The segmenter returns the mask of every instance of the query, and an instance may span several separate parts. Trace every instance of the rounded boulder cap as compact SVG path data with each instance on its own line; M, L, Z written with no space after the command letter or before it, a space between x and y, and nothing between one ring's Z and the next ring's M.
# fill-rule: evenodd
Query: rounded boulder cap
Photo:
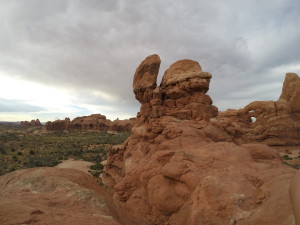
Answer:
M184 59L175 62L166 70L162 79L161 86L166 86L185 80L195 77L197 77L206 79L210 79L212 77L210 73L206 72L203 72L201 67L199 63L196 61L188 59Z

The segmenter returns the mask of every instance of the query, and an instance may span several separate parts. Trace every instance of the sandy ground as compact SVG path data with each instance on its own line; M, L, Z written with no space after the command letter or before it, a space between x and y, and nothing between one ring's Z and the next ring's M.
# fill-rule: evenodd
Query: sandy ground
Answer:
M80 160L68 159L57 165L56 167L63 168L67 168L76 169L84 172L90 175L90 173L88 171L90 166L94 164L93 163L86 161Z

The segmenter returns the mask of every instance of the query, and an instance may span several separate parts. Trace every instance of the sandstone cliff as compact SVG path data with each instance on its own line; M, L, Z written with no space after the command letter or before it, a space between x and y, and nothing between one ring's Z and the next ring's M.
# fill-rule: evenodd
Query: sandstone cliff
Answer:
M111 131L120 132L131 131L132 128L135 121L135 118L128 119L124 120L121 120L117 119L113 121L106 119L105 115L98 114L94 114L89 116L78 117L72 120L72 121L68 118L63 119L65 120L58 120L51 122L50 121L45 124L46 130L49 131L68 131L72 130L91 131Z
M273 148L263 144L250 144L236 145L238 132L230 131L218 117L218 109L212 103L211 98L207 95L211 74L203 71L199 63L192 60L180 60L171 65L164 74L161 84L157 87L156 80L161 59L156 54L146 58L137 69L134 76L133 89L137 99L142 105L131 135L124 144L110 151L103 180L112 190L114 200L119 210L127 212L133 219L126 224L149 224L196 225L201 224L208 225L231 225L236 224L243 225L262 224L285 225L293 224L294 219L288 193L290 182L296 170L282 164L281 159ZM294 93L294 86L287 83L288 94L282 96L282 105L286 105L291 101L297 101L297 97ZM241 123L237 126L247 126L250 117L244 115L234 118L232 122ZM249 112L252 108L265 115L265 109L259 104L246 107ZM255 117L260 120L258 112ZM297 106L289 111L297 110Z

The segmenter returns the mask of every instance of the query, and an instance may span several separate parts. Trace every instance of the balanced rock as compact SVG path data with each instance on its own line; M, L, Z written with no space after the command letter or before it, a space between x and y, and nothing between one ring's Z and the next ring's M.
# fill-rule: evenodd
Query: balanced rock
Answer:
M188 119L207 120L218 115L218 111L217 107L213 106L211 98L205 94L208 91L211 74L203 71L198 62L186 59L177 61L168 68L164 74L160 86L156 86L156 80L160 63L159 57L157 55L153 55L146 58L139 66L134 76L133 84L135 96L142 103L141 112L137 115L146 118L158 118L164 116L171 116L180 119ZM152 64L149 66L150 61Z
M134 73L133 88L134 92L137 100L138 100L142 103L149 100L149 98L152 94L153 90L155 89L157 85L156 82L160 65L161 61L158 55L154 54L155 55L148 56L140 65L136 70L135 75Z
M175 85L180 82L184 81L188 81L187 90L198 90L196 89L203 91L205 94L208 90L209 86L209 82L211 78L211 74L206 72L202 72L202 68L198 62L192 60L184 59L185 60L180 60L171 65L165 72L164 76L163 77L161 85L165 87L171 85ZM192 79L195 78L194 80Z

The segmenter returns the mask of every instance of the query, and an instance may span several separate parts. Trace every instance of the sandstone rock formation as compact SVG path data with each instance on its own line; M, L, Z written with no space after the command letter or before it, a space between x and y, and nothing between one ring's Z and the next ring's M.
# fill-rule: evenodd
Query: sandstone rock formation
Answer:
M39 119L35 119L37 120L31 120L30 122L28 121L21 121L21 126L26 127L42 127L42 125Z
M126 211L132 219L125 224L139 224L202 225L230 225L237 224L242 225L259 224L288 225L293 224L294 218L288 193L290 182L296 170L282 164L277 152L272 148L263 144L245 144L239 146L233 141L237 140L238 131L230 131L217 119L218 109L212 105L212 100L207 94L211 74L202 71L201 67L197 62L190 60L181 60L174 63L164 74L161 84L157 86L156 82L160 61L158 55L153 55L146 58L138 68L134 76L133 86L136 99L140 101L141 107L137 120L132 130L132 134L123 145L110 150L103 180L111 189L117 209ZM246 121L250 119L242 113L241 117L235 117L238 123ZM295 99L293 92L286 98ZM290 91L294 86L286 85Z
M259 142L271 145L300 145L300 80L299 76L293 73L287 73L284 82L280 98L276 101L257 101L251 103L239 110L229 110L219 113L218 121L237 143Z
M55 225L59 224L72 225L92 224L115 225L121 224L111 216L113 215L109 211L113 206L109 198L95 181L88 175L83 172L73 169L51 168L35 168L33 169L19 170L0 177L0 225L25 224L40 224Z
M152 95L154 90L157 85L156 84L157 76L158 74L161 61L158 55L151 55L144 60L137 69L134 75L133 88L137 101L138 100L141 102L145 102L149 101L148 97Z
M210 97L204 93L208 91L211 74L203 72L199 63L192 60L180 60L171 65L164 75L160 86L156 86L156 80L160 63L160 59L157 55L153 55L146 58L137 69L134 76L133 87L136 98L142 104L140 114L139 112L138 117L149 118L158 118L164 116L171 116L180 119L191 119L200 120L204 119L209 120L209 118L216 116L218 111L216 107L212 105L212 101Z
M51 122L50 121L45 124L46 130L49 131L66 131L71 130L92 131L110 131L121 132L130 131L135 121L135 118L133 118L125 120L121 120L117 119L113 121L106 119L105 115L98 114L94 114L89 116L78 117L71 121L68 117L63 120L58 120Z

